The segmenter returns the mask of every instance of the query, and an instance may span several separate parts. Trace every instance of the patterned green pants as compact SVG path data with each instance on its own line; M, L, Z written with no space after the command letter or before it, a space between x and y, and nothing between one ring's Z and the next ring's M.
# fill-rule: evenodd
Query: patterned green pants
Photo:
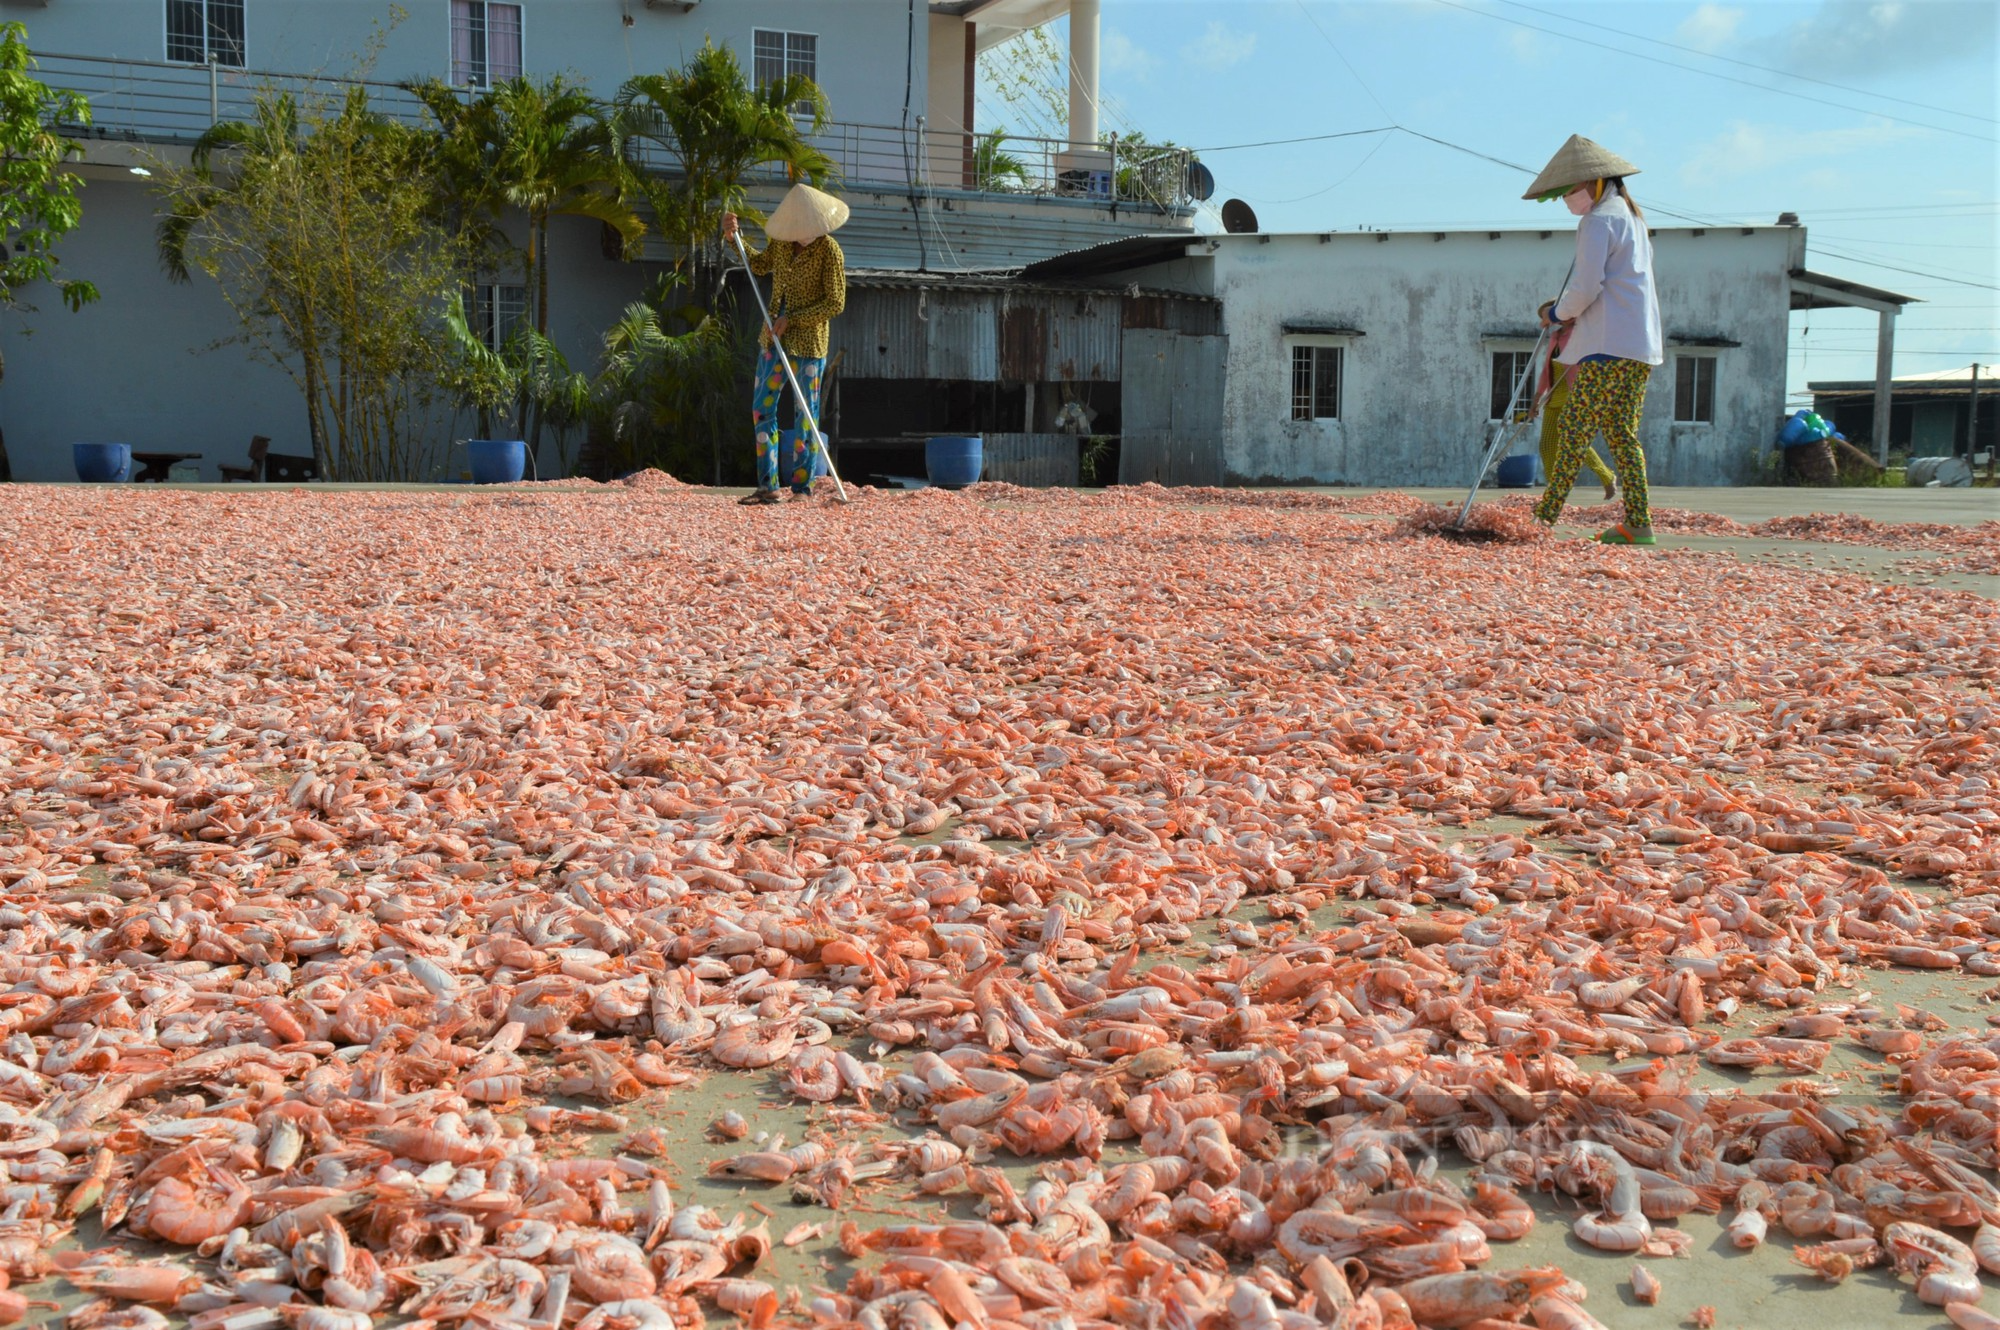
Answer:
M1597 433L1602 432L1621 489L1626 525L1633 528L1651 527L1644 455L1639 442L1638 428L1651 366L1639 361L1616 360L1580 363L1572 368L1573 386L1558 427L1555 463L1547 478L1547 489L1535 509L1536 518L1552 525L1561 513L1584 457Z

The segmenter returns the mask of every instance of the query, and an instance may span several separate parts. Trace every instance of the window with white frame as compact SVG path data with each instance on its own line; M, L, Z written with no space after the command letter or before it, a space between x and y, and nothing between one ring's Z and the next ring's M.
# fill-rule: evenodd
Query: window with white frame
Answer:
M1296 421L1313 420L1339 420L1341 413L1342 384L1344 365L1344 346L1337 342L1315 340L1311 341L1293 341L1290 346L1291 384L1291 419Z
M522 4L489 0L451 0L451 26L452 82L456 86L487 88L523 75Z
M219 65L240 68L245 65L245 0L165 0L166 53L168 61L205 64L212 58Z
M1494 422L1505 421L1523 374L1533 375L1536 371L1535 356L1533 349L1510 349L1492 351L1489 410L1488 420ZM1528 401L1532 402L1536 385L1531 379L1525 394Z
M483 282L474 284L471 290L470 328L490 350L499 351L527 324L527 291L525 286L500 283Z
M1714 423L1714 391L1717 359L1715 355L1681 354L1676 356L1673 419L1675 423Z
M790 75L817 81L816 66L817 35L799 32L753 29L753 83L760 88ZM794 113L807 114L811 108L803 103L793 107Z

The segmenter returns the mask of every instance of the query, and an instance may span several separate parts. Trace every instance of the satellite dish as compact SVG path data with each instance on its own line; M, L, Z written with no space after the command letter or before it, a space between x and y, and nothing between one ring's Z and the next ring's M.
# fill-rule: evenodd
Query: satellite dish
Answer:
M1215 183L1212 173L1205 165L1197 161L1190 161L1186 173L1186 191L1189 197L1198 202L1206 202L1212 195Z
M1255 213L1248 204L1239 199L1229 199L1222 205L1221 214L1225 231L1232 234L1242 234L1255 233L1258 229L1258 222Z

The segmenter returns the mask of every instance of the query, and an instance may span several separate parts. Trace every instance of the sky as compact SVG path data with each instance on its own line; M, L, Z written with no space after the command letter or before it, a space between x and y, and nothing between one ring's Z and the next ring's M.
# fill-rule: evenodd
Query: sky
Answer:
M1571 133L1583 133L1640 166L1629 185L1655 225L1770 224L1790 210L1807 226L1809 268L1919 298L1897 321L1896 375L2000 361L2000 6L1951 0L1744 0L1738 3L1515 0L1102 0L1101 53L1104 126L1196 148L1218 182L1201 230L1221 229L1212 207L1233 196L1251 203L1264 231L1575 225L1560 205L1520 201L1531 175L1487 158L1537 171ZM1873 380L1877 316L1864 310L1795 312L1787 389L1797 399L1809 380ZM989 83L977 107L981 129L1022 116ZM1352 137L1258 147L1236 146L1338 134ZM1066 19L1049 31L1066 51Z

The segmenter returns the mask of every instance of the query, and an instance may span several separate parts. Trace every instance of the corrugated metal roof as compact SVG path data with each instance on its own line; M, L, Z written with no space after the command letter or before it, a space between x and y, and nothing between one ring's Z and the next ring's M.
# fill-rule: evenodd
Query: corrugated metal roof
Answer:
M1030 280L1085 275L1101 275L1183 258L1189 244L1206 239L1191 232L1168 235L1133 235L1064 252L1026 264L1021 273Z

